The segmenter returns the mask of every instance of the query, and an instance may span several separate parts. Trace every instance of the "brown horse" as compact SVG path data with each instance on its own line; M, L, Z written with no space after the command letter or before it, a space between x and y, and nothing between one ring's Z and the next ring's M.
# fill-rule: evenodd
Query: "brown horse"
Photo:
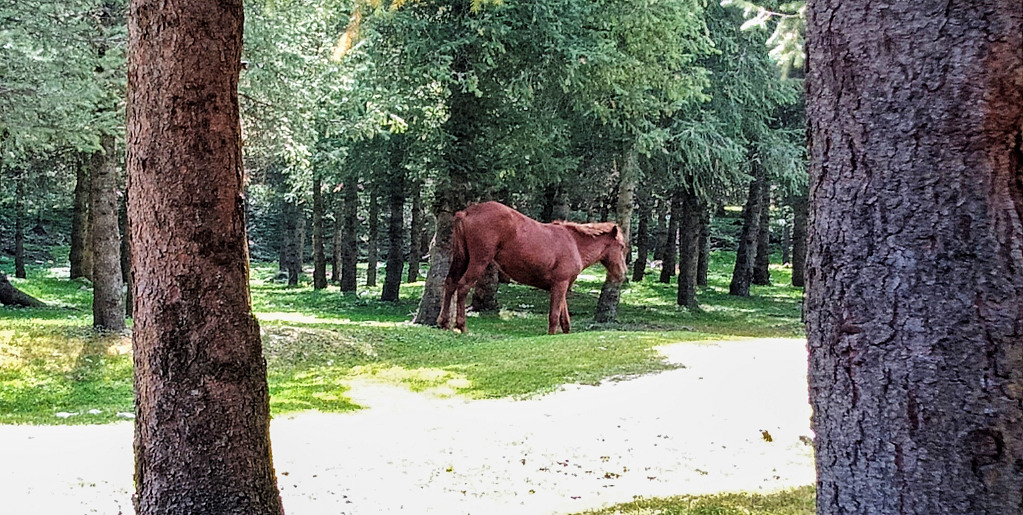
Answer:
M450 310L453 295L458 303L454 329L465 332L467 294L491 262L495 263L505 275L518 282L551 292L548 333L554 334L559 325L565 334L571 330L566 298L567 291L583 269L599 261L607 270L611 280L622 281L626 272L623 236L615 223L599 223L581 224L568 222L540 223L498 202L487 202L469 207L455 215L451 247L451 266L444 283L444 293L442 309L437 321L439 328L450 329Z

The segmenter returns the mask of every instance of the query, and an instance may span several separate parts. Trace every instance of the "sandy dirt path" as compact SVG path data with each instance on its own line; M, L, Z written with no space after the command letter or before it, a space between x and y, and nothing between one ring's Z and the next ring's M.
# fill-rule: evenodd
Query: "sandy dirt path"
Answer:
M275 419L271 425L275 465L287 514L318 514L565 514L631 500L635 497L745 490L765 492L814 483L807 398L805 342L793 339L760 339L743 341L675 344L661 349L667 359L687 368L593 386L571 385L549 395L523 400L473 400L431 397L394 386L367 382L353 384L353 400L369 409L347 414L304 413ZM126 424L68 427L0 426L0 497L6 514L100 514L132 513L132 424Z

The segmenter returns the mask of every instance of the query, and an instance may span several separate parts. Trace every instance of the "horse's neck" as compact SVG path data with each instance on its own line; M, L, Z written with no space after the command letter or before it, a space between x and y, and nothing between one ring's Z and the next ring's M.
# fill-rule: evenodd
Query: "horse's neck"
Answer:
M599 236L595 237L582 234L576 231L572 231L573 235L575 239L580 256L583 262L583 269L599 261L606 247L606 242L603 236Z

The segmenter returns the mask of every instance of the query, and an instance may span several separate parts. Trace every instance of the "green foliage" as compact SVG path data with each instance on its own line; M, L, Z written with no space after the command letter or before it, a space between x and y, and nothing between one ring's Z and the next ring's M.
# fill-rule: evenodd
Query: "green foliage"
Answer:
M764 29L773 24L772 34L767 41L771 56L782 68L785 75L794 68L801 69L804 64L804 37L806 30L806 0L789 1L781 0L754 1L744 0L722 0L720 5L741 8L747 20L742 26L743 30L755 27Z
M301 410L345 411L359 408L345 394L351 381L370 379L400 384L417 391L474 397L520 396L546 392L566 383L592 383L667 369L655 347L682 341L747 337L801 337L800 306L801 290L785 286L755 287L752 299L727 296L731 254L715 253L710 286L701 293L702 312L690 312L675 305L675 286L657 283L652 276L626 289L616 326L589 327L604 276L599 266L582 273L569 299L574 333L551 337L546 335L547 301L545 292L517 285L502 285L499 299L503 307L498 315L471 317L467 336L409 324L423 286L421 282L404 285L398 302L379 302L377 289L342 296L335 287L316 292L307 284L292 289L272 281L275 267L261 264L252 273L253 308L261 323L273 413ZM56 269L31 267L28 280L11 279L17 288L59 308L35 309L0 308L0 423L72 424L109 422L123 419L132 409L130 340L123 336L98 337L91 331L91 294L84 282L57 278ZM787 285L786 269L777 267L771 271L778 284Z
M685 496L657 499L644 499L599 510L589 511L578 515L811 515L815 513L815 490L811 485L795 489L771 494L733 493L696 496Z

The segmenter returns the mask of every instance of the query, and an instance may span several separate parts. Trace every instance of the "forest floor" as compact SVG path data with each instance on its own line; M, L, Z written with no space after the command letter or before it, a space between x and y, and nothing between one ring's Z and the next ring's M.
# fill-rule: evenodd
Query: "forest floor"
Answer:
M365 378L351 381L348 395L365 409L345 413L302 412L277 416L271 424L274 460L285 508L289 514L556 514L575 513L639 498L735 491L767 493L814 483L807 397L805 340L794 338L762 338L677 343L657 349L678 368L621 380L606 380L597 385L567 385L545 395L522 398L472 399L459 395L439 396ZM52 426L0 425L0 493L6 514L132 513L132 423L126 422L102 425Z

